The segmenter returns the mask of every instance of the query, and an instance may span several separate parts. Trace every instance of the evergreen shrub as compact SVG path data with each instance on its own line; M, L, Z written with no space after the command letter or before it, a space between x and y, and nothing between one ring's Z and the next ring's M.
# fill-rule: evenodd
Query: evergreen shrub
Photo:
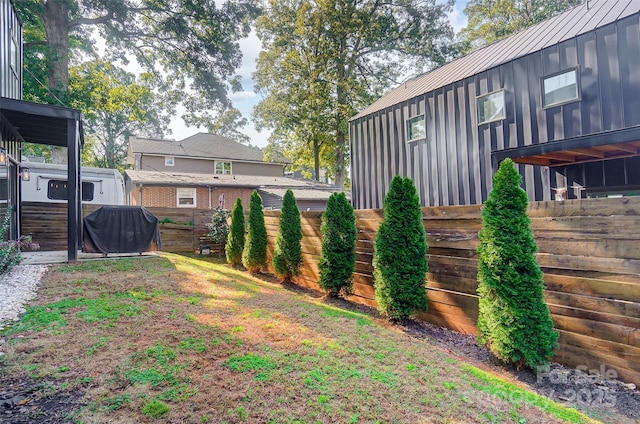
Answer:
M299 275L299 268L302 261L301 241L302 235L300 214L295 197L292 191L289 188L284 195L278 230L276 237L272 263L276 274L281 277L282 281L286 282L290 281L292 276Z
M252 273L260 272L267 265L267 236L262 201L261 197L255 189L251 195L250 201L248 223L248 231L244 247L242 259L244 267Z
M418 310L425 311L427 306L425 279L428 268L426 256L427 246L420 202L415 188L411 179L397 176L392 179L390 189L384 200L384 220L379 229L375 239L373 260L375 296L379 311L391 320L402 320Z
M235 267L239 267L242 263L242 257L245 241L245 220L243 207L241 199L237 198L231 213L231 222L229 234L225 248L226 259L228 263Z
M319 285L333 297L341 293L348 294L352 292L352 279L355 261L355 243L357 231L355 221L356 220L353 208L343 192L333 194L328 198L326 210L323 214L321 226L322 240L321 254L318 264L320 272Z
M482 209L482 228L479 234L478 259L478 292L479 296L478 341L504 362L518 367L526 366L532 369L549 362L557 345L558 334L554 329L548 308L543 299L543 275L536 261L535 254L537 248L527 214L528 200L526 192L520 188L521 178L510 159L505 159L493 179L493 187Z

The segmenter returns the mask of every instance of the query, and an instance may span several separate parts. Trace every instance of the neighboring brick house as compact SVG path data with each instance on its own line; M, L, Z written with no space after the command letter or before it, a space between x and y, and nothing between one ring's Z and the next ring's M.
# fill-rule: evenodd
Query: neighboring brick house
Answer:
M129 204L150 207L171 207L205 209L212 209L220 205L227 209L231 209L236 198L240 198L245 208L248 208L251 193L256 189L262 195L264 208L279 209L286 189L293 189L300 210L323 210L331 193L338 191L338 187L313 181L295 179L283 177L239 175L223 175L176 172L129 170L125 170L125 184Z
M248 146L218 135L206 133L199 133L185 139L177 141L140 138L132 136L129 141L127 163L135 166L134 170L177 173L195 173L204 174L270 176L282 177L288 161L276 162L264 162L262 150L257 147Z

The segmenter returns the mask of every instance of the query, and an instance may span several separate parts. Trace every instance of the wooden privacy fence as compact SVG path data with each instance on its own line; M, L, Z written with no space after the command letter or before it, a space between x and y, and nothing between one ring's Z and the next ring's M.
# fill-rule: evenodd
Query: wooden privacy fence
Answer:
M545 274L545 297L560 337L555 360L572 367L581 366L601 370L601 366L615 370L620 379L640 384L640 198L617 198L532 203L528 209L539 250L537 258ZM424 225L427 233L429 270L427 281L429 303L428 311L418 317L429 322L466 333L475 334L478 309L476 287L478 231L481 227L480 206L423 207ZM357 210L356 268L352 301L375 306L372 272L373 243L377 229L382 221L382 210ZM170 218L179 224L161 224L163 250L173 252L195 251L199 246L199 237L206 231L204 225L210 221L211 212L177 208L149 208L159 219ZM22 212L24 234L32 234L45 250L66 250L66 205L42 204L24 204ZM317 264L321 248L320 212L302 212L302 221L304 262L301 275L294 280L300 285L317 289L318 272ZM270 256L279 222L279 211L265 211ZM85 215L94 210L96 206L85 206ZM192 226L181 225L192 222Z
M560 334L555 360L571 367L584 366L602 372L602 365L615 371L620 379L640 384L640 198L621 198L617 199L589 199L559 202L533 202L528 209L539 250L537 258L543 270L546 287L545 296L556 328ZM478 233L481 227L480 206L423 207L423 218L427 235L429 272L427 276L428 312L419 315L422 320L463 332L475 334L478 313L476 248L478 244ZM357 210L356 268L352 301L375 306L372 263L374 238L382 219L382 210ZM317 264L321 248L320 213L303 211L302 220L304 264L301 275L295 279L298 284L317 289L318 273ZM278 224L278 212L265 212L271 252Z
M160 224L161 235L163 250L170 252L192 252L198 249L200 244L200 237L208 231L205 225L211 221L213 211L181 208L157 208L152 207L146 208L161 221L168 219L173 222ZM32 235L34 241L40 244L40 248L45 251L60 250L67 250L67 204L53 203L25 202L22 206L22 223L21 234ZM83 216L86 216L100 207L99 205L83 205Z

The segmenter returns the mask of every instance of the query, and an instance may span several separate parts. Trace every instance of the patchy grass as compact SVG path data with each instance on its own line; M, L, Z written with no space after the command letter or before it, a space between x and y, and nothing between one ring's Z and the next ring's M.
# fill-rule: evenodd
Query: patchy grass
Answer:
M164 254L156 258L108 259L55 267L46 274L38 297L19 321L0 333L9 340L0 366L0 384L28 377L47 384L37 389L38 396L73 392L81 397L70 417L81 423L121 422L126 423L168 422L199 423L209 422L298 423L318 422L365 423L423 422L466 423L503 422L522 423L591 422L590 418L465 364L427 341L414 339L375 317L329 305L234 269L210 259Z

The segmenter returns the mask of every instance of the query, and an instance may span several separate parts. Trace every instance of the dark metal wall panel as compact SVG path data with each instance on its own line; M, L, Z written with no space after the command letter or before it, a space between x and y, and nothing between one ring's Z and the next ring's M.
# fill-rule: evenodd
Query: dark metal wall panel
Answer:
M603 123L603 130L614 130L622 127L622 115L618 51L617 34L615 25L611 25L597 30L597 52L599 59L599 65L598 69L600 86L601 86L600 97L601 103L607 107L602 107Z
M638 87L640 84L640 54L624 54L624 52L640 52L640 19L636 16L624 19L618 22L619 46L619 51L623 53L620 57L621 87L624 122L625 127L636 125L640 125L640 95L638 95Z

